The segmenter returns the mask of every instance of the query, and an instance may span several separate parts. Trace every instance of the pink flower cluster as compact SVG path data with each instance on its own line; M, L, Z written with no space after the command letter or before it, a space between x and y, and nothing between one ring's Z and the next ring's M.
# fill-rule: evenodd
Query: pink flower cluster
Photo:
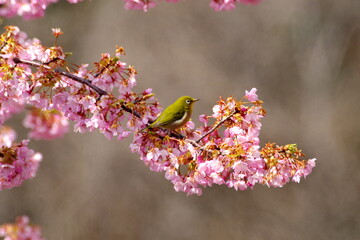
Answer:
M277 146L273 143L268 143L261 151L262 155L265 160L267 168L267 172L264 178L264 183L272 187L281 187L291 180L295 182L300 182L301 177L305 177L311 173L314 166L315 168L315 158L307 160L299 160L299 158L305 155L298 149L296 144L290 144L283 146Z
M0 147L5 147L9 148L11 147L13 142L16 138L16 134L14 130L11 128L7 126L0 126Z
M132 67L119 60L124 53L124 49L118 46L114 58L107 54L103 54L99 62L95 64L95 69L89 70L87 65L83 65L71 74L74 78L79 78L95 88L102 88L105 95L99 96L99 92L94 91L84 84L53 70L55 68L67 68L66 57L61 48L57 46L47 48L41 45L39 39L27 39L27 36L16 27L6 27L6 32L0 36L0 62L1 66L0 71L0 126L14 114L25 109L29 111L23 122L24 126L31 129L28 137L38 139L52 139L64 135L68 129L68 119L75 121L74 130L81 132L90 131L97 129L109 139L115 136L120 140L130 135L132 131L143 128L150 119L154 119L160 111L150 88L139 94L134 93L132 89L136 84L135 74L136 70ZM2 150L1 171L1 189L20 185L23 180L34 176L42 155L36 154L27 148L28 140L24 140L21 144L13 146L11 144L14 139L10 133L0 135L0 143L4 146ZM16 59L38 63L38 68L30 68L31 64L18 63ZM55 37L59 37L62 32L58 29L53 29ZM146 101L155 101L150 104ZM31 106L25 108L26 104Z
M56 138L61 137L68 132L68 118L64 117L62 113L56 110L42 110L34 107L31 111L29 111L23 123L24 126L31 129L29 133L29 138L50 140Z
M1 4L0 12L0 16L7 17L7 18L15 16L21 16L25 19L29 19L43 17L45 13L46 8L52 3L54 3L58 1L59 0L0 0L0 6ZM68 0L68 2L73 3L77 3L83 0Z
M236 3L251 4L256 4L260 2L262 0L211 0L210 5L213 9L217 11L226 10L230 10L234 8ZM126 9L137 10L142 10L146 12L147 11L151 8L154 8L157 4L158 3L154 0L124 0L125 2L125 7ZM178 2L181 0L165 0L168 2Z
M108 138L116 136L120 139L127 137L132 129L145 126L149 117L153 118L160 112L156 102L148 105L141 99L153 100L151 89L146 90L140 94L136 94L131 90L136 84L135 76L136 72L132 67L128 67L119 59L124 52L122 48L118 48L114 58L107 54L103 54L99 62L95 64L95 69L87 70L88 65L82 65L72 75L78 78L86 79L91 84L108 92L113 92L116 96L108 94L98 99L98 93L90 90L83 84L53 71L51 67L66 67L65 56L61 48L56 46L48 48L43 47L38 39L26 39L26 34L20 32L17 27L8 27L7 32L1 35L1 44L3 44L0 61L2 66L0 86L0 98L3 102L0 106L0 125L13 114L24 109L25 103L34 107L28 114L24 122L25 127L31 128L29 138L44 139L51 139L61 136L67 131L67 118L75 122L75 131L83 132L98 129ZM140 102L132 109L144 113L143 119L135 121L135 116L124 113L125 105L133 102ZM41 65L48 62L49 68L39 68L34 71L26 64L15 63L14 58L20 58L27 61L37 61ZM59 30L54 28L54 35L59 36Z
M0 226L0 237L4 237L4 240L43 240L45 239L41 236L41 232L40 227L30 224L29 218L26 216L21 216L16 219L16 223L11 224L7 223Z
M165 177L173 183L175 190L185 192L189 195L195 194L202 195L202 187L224 184L236 190L245 190L252 187L257 183L272 185L273 178L267 177L272 169L268 169L267 164L261 153L259 143L259 136L261 125L260 121L266 112L256 94L256 88L246 92L245 97L249 102L238 101L233 98L221 99L214 107L212 116L201 115L199 119L204 125L196 130L192 122L188 122L186 126L179 132L185 136L185 140L172 138L161 130L156 131L156 136L149 133L137 132L130 147L133 152L137 152L146 165L153 171L165 172ZM277 186L283 185L292 179L296 181L300 177L304 177L309 174L314 166L314 159L306 163L294 157L282 159L284 165L276 164L280 170L287 169L287 165L296 165L298 172L286 172L290 178L285 177ZM220 129L219 123L223 124L224 128ZM209 125L211 118L214 123Z
M8 189L22 184L24 180L26 180L35 176L37 170L42 157L41 153L36 153L32 150L28 148L28 140L24 140L18 144L13 144L13 140L15 139L15 132L11 128L2 126L4 127L0 127L0 191L3 189Z
M80 132L92 131L97 128L108 139L115 137L120 140L134 133L134 140L129 149L139 154L141 159L153 171L164 172L166 178L174 184L175 190L185 192L189 195L196 194L201 196L203 187L223 184L236 190L246 190L258 183L270 186L281 186L290 181L298 181L310 173L315 164L315 159L307 161L299 159L303 155L292 145L277 147L268 144L264 149L260 149L259 135L261 127L260 120L266 115L255 89L245 92L244 98L239 101L231 97L219 100L213 108L213 114L209 116L202 115L198 118L203 125L196 129L193 122L189 121L183 128L177 130L181 135L161 129L153 129L149 131L141 131L149 121L154 120L161 110L150 88L138 94L132 90L136 85L136 70L120 60L124 52L124 48L118 47L114 56L104 53L91 71L86 64L70 72L67 67L66 57L60 46L46 48L36 39L27 39L25 34L15 27L7 27L7 31L0 38L0 62L2 67L0 71L0 99L5 103L12 101L13 104L0 104L0 119L4 121L27 104L32 109L24 121L25 126L32 129L28 137L50 139L63 135L67 129L67 119L74 121L74 130ZM7 167L9 175L2 178L4 183L19 171L10 172L15 163L28 162L35 170L41 158L27 149L27 140L16 146L10 146L12 135L0 138L0 142L4 143L1 164ZM54 34L57 39L61 34L60 29L54 29ZM34 171L24 171L32 173L25 176L34 176ZM11 183L9 187L17 184Z
M154 8L157 4L158 3L154 0L124 0L125 2L125 9L132 10L142 10L145 12L147 12L150 8ZM166 0L166 2L178 2L182 0L180 0Z
M27 20L35 18L43 17L46 9L50 4L58 2L58 0L0 0L0 16L6 17L8 18L16 16L20 16ZM210 5L214 10L219 11L226 10L230 10L234 8L236 3L251 4L257 4L262 0L211 0ZM154 8L160 0L125 0L125 9L132 10L142 10L146 13L150 8ZM84 0L66 0L70 3L75 4ZM182 0L164 0L167 2L178 2Z
M260 2L262 0L211 0L210 5L215 11L230 10L234 8L236 3L251 4L256 4Z

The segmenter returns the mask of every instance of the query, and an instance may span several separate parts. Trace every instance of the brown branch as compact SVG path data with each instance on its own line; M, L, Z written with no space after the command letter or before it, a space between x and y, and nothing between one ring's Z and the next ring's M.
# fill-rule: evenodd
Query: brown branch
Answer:
M109 95L107 92L98 87L94 85L88 80L70 73L64 71L59 69L54 69L49 66L43 64L35 61L20 59L16 57L12 60L16 63L19 63L28 65L36 67L42 67L48 70L51 70L73 80L86 85L92 89L99 95L98 100L104 95ZM136 116L136 117L142 119L141 115L137 112L126 106L126 104L121 104L121 108L125 111Z
M49 66L43 64L35 61L19 59L19 58L16 57L12 60L16 63L19 63L37 67L42 67L48 70L51 70L62 75L71 79L78 82L86 85L98 93L99 97L99 98L104 95L108 95L109 94L105 91L94 85L88 80L70 73L63 71L59 69L54 69Z
M96 86L92 84L89 80L64 71L59 69L54 69L47 65L35 61L19 59L20 58L14 57L13 61L18 64L24 64L36 67L42 67L48 70L54 71L55 72L61 75L69 78L77 82L84 84L92 89L99 95L98 100L104 95L109 95L107 92ZM217 124L209 131L202 136L191 144L196 145L203 139L214 131L227 120L231 117L236 113L236 109L228 116L222 120ZM123 103L122 105L121 103L121 108L125 111L131 114L132 114L138 118L141 119L142 117L138 112L128 107L127 107L125 103ZM176 132L171 131L169 135L180 139L184 139L184 136Z
M235 110L234 111L218 123L210 130L202 136L197 140L196 139L195 143L198 143L203 139L214 131L226 121L230 118L236 113L239 111Z
M138 118L140 119L142 118L140 114L136 111L135 111L128 107L124 104L121 104L121 108L125 111L134 115Z
M100 70L101 71L95 74L94 75L95 78L102 74L111 64L112 63L108 63L107 65Z
M7 44L6 40L4 43L3 41L3 43L0 47L0 52Z

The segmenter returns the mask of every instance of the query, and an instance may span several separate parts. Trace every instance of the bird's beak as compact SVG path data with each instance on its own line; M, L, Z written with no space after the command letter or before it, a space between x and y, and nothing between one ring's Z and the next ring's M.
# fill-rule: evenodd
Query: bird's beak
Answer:
M194 99L193 102L199 101L201 99Z

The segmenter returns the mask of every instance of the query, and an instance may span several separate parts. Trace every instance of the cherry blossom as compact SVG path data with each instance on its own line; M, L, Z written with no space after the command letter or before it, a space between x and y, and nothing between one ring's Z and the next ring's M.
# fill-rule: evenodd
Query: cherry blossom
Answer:
M56 110L42 110L34 107L31 111L29 111L23 123L24 126L31 129L29 134L29 138L38 139L42 139L49 140L63 136L64 134L68 132L68 118L64 117L62 113Z
M41 231L39 226L34 225L30 224L30 222L29 217L25 216L21 216L16 218L16 223L10 223L4 224L0 226L0 237L2 237L6 240L45 240L41 235Z
M44 17L46 9L50 4L58 2L58 0L0 0L0 16L6 17L8 18L16 16L20 16L27 20L37 18ZM235 8L237 3L246 4L256 4L262 1L260 0L210 0L210 6L216 11L230 10ZM141 10L145 12L154 7L158 5L163 0L122 0L125 2L124 7L128 10ZM67 0L70 4L75 4L80 2L84 0ZM166 0L166 2L170 2L175 3L182 0Z
M156 119L162 110L151 88L138 93L134 91L137 84L135 68L123 62L122 58L125 53L123 47L117 47L113 56L108 53L102 54L99 61L92 66L84 64L70 70L63 49L56 43L62 33L60 29L53 29L55 44L51 47L44 47L38 39L30 39L16 27L7 27L5 33L1 35L1 45L0 60L2 64L0 87L0 97L3 101L0 107L0 116L1 124L15 113L23 110L28 111L23 126L30 128L29 137L37 139L51 139L62 136L67 132L68 120L74 121L74 131L82 133L97 130L107 138L121 140L133 134L133 141L129 147L132 152L139 154L140 158L151 171L163 172L167 180L171 181L176 191L184 192L189 195L201 195L204 188L216 185L225 185L236 190L252 189L256 184L264 184L270 187L280 187L291 181L299 182L301 178L310 174L315 164L315 159L302 160L303 155L295 144L280 146L267 144L261 149L259 136L262 125L261 121L266 113L257 94L257 89L246 90L244 96L238 100L234 97L220 98L214 107L211 115L199 115L200 125L196 127L191 120L175 132L157 128L145 131L141 131L145 126ZM19 144L12 143L14 136L9 130L4 130L0 137L0 143L3 143L1 155L1 189L17 186L25 180L34 176L42 156L27 148L28 140L24 140Z
M0 147L6 147L10 148L12 144L16 137L16 132L11 128L7 126L1 126L0 129Z
M211 0L210 5L215 11L230 10L236 7L235 6L236 1L234 0Z
M0 16L8 17L12 17L17 15L21 16L25 19L30 19L34 18L43 17L45 13L46 8L52 3L54 3L58 1L59 0L0 0L0 6L1 4L0 12ZM69 0L67 1L74 4L83 1L81 0Z
M40 161L42 160L42 156L40 153L36 153L32 150L28 148L28 144L29 140L24 140L17 144L12 143L12 141L15 137L14 136L14 132L1 126L0 133L0 190L12 188L21 185L23 181L34 177L39 166Z

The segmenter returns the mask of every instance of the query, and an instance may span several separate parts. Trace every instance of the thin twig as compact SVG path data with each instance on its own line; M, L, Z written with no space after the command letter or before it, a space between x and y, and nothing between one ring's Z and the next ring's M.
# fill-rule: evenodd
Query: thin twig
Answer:
M221 125L230 118L236 113L239 111L235 110L234 111L218 123L210 130L202 136L197 140L194 142L198 143L203 139L214 131Z
M43 64L35 61L19 59L19 58L16 57L12 60L16 63L20 63L25 64L32 66L38 67L42 67L48 70L51 70L62 75L80 83L84 84L91 88L98 93L99 97L99 98L104 95L108 95L109 94L105 91L94 85L88 80L75 75L61 70L59 69L54 69L49 66Z
M121 104L121 108L125 111L134 115L138 118L140 119L142 118L140 114L137 112L128 107L124 104Z
M86 85L92 89L99 95L98 100L104 95L109 95L107 92L96 86L92 84L89 80L64 71L59 69L54 69L47 65L34 61L20 59L16 57L12 59L15 63L19 63L28 65L36 67L42 67L48 70L50 70L60 74L73 80ZM193 146L199 147L198 143L203 139L214 131L227 120L233 116L233 115L238 112L235 110L234 111L218 123L210 130L202 136L197 140L192 142ZM138 118L141 119L142 117L138 112L131 109L131 108L127 107L125 103L123 103L122 105L121 103L121 108L125 111L131 114L132 114ZM185 137L180 134L178 134L171 132L170 135L171 136L182 139Z
M112 63L108 63L107 65L100 70L101 71L95 74L94 75L95 78L102 74L111 64Z
M88 80L70 73L63 71L59 69L54 69L49 66L43 64L35 61L20 59L16 57L12 60L16 63L20 63L32 66L38 67L42 67L48 70L51 70L73 80L86 85L95 91L96 91L99 96L97 100L98 100L104 95L109 95L107 92L98 87L94 85ZM142 118L140 114L136 111L132 110L131 108L127 107L125 103L121 104L121 108L125 111L136 116L136 117L141 119Z
M3 43L0 47L0 52L7 44L6 40L4 43L3 41Z

